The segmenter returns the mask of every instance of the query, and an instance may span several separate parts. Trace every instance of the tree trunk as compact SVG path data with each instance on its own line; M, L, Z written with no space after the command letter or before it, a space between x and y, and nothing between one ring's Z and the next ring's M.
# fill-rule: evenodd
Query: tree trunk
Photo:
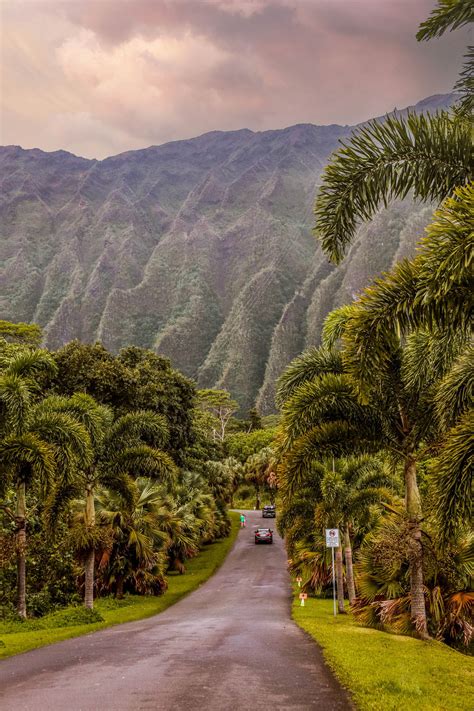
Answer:
M421 521L422 517L421 500L417 482L416 459L411 454L406 457L404 469L405 479L406 503L410 529L410 552L409 556L411 604L411 615L412 621L421 639L429 639L426 615L423 574L423 551L421 539Z
M95 554L94 547L88 553L85 562L84 573L85 571L85 580L84 603L85 607L89 609L93 609L94 601L94 576ZM88 529L92 529L95 524L95 509L93 489L92 486L87 486L86 491L85 524Z
M93 549L88 552L85 562L85 581L84 606L88 609L93 609L94 603L94 574L95 556L95 552Z
M27 615L26 606L26 488L24 482L17 485L17 496L15 522L16 524L16 546L17 568L17 614L25 620Z
M346 577L349 601L352 605L356 597L354 577L353 569L352 550L350 538L349 527L347 524L344 530L344 552L346 567Z
M124 580L123 576L120 576L117 581L116 592L116 598L119 599L123 599L124 595Z
M256 502L256 510L260 509L261 505L260 494L259 486L257 485L255 486Z
M335 557L336 574L337 590L337 594L338 612L345 615L344 598L343 571L342 548L340 545L336 548Z

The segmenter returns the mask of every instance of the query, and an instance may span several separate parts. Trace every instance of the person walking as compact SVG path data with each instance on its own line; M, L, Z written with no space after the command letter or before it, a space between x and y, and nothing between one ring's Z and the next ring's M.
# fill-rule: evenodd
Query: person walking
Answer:
M242 512L240 515L240 527L243 528L246 526L246 518L244 514Z

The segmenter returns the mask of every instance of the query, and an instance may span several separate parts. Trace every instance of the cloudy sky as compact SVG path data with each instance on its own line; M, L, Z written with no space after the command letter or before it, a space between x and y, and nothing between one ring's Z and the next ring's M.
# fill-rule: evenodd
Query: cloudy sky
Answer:
M421 45L414 38L418 24L430 14L435 0L1 0L1 90L2 116L0 142L50 150L65 149L82 156L100 158L126 150L193 136L211 130L278 128L301 122L352 124L414 103L431 94L449 92L456 78L468 36L462 30Z

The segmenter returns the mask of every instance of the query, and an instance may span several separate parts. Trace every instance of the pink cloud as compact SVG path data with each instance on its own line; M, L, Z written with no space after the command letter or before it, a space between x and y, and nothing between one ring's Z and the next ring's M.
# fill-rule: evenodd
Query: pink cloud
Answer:
M414 102L430 94L449 91L457 75L466 34L461 31L429 43L418 44L414 37L418 25L433 9L431 0L295 0L84 0L40 0L34 4L17 2L13 11L3 13L14 38L7 46L8 115L22 115L22 120L5 126L8 140L29 145L36 135L45 148L60 147L79 152L87 144L98 158L112 151L187 137L213 129L276 128L295 123L353 123ZM68 115L75 132L66 131ZM43 118L40 128L34 120L35 113ZM113 140L106 140L107 127Z

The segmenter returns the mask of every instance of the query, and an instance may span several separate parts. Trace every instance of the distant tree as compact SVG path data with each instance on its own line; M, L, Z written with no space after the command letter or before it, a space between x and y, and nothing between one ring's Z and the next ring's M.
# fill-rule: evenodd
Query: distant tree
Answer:
M233 457L243 464L251 455L255 454L264 448L272 444L276 435L276 429L261 429L249 433L243 432L228 435L225 442L225 448L228 456Z
M252 431L262 429L263 425L262 424L262 419L256 407L249 410L249 431Z
M198 391L197 396L198 407L210 414L213 418L213 437L223 442L225 439L226 429L232 416L238 409L238 403L232 399L229 392L225 390L205 389Z
M149 410L166 417L169 430L169 437L167 451L178 465L184 464L186 448L193 443L192 414L195 397L195 388L191 381L171 367L170 361L142 348L132 347L122 349L117 357L112 354L100 344L91 345L73 341L53 354L58 368L57 375L51 380L50 385L53 391L59 394L71 395L76 392L83 392L89 394L98 402L113 408L117 416L136 410Z

